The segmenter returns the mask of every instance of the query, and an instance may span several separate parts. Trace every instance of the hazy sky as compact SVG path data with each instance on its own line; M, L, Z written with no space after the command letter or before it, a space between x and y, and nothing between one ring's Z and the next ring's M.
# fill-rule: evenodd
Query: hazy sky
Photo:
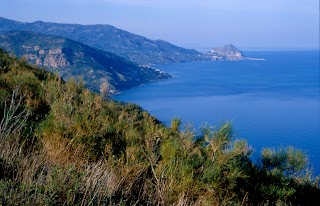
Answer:
M152 39L162 39L178 45L190 48L205 49L230 43L242 49L298 49L319 48L319 0L0 0L0 16L25 22L30 22L38 20L53 22L89 24L109 24L128 31L145 36Z

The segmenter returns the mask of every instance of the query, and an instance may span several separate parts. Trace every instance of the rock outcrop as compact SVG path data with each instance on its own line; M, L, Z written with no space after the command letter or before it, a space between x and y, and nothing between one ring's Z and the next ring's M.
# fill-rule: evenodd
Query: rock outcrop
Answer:
M62 52L62 48L48 49L43 49L39 46L32 46L34 47L23 45L22 48L26 50L22 53L24 53L22 56L28 60L30 62L43 67L54 68L65 67L70 66L70 63L65 56L66 55Z

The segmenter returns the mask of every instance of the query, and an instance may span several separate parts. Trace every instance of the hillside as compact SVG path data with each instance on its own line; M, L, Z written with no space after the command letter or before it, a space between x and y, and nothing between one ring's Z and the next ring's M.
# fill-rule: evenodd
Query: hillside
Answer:
M231 123L225 123L218 127L206 127L196 133L190 126L181 131L181 120L177 119L172 120L171 127L166 127L137 105L119 103L92 92L72 80L64 81L59 76L29 64L25 61L8 54L0 49L0 205L185 205L316 205L320 194L319 179L313 178L309 169L307 156L301 151L291 147L278 149L268 148L263 150L257 162L253 162L251 155L253 150L244 139L234 139Z
M46 68L53 72L56 72L64 78L68 79L72 77L76 79L83 78L85 84L90 90L98 92L101 86L104 82L108 82L110 87L110 91L114 92L123 90L143 84L150 81L169 78L171 76L161 71L148 67L138 66L131 62L115 55L111 53L95 49L84 44L61 37L43 35L28 31L18 31L0 35L0 47L10 52L14 52L17 56L26 58L29 62Z
M207 59L207 57L201 53L195 50L182 48L161 40L152 40L117 28L109 25L91 25L69 24L50 23L39 21L31 23L23 23L3 18L0 17L0 35L11 31L22 30L32 31L43 34L65 37L85 44L95 48L110 52L136 63L145 65L154 64L162 64L183 62Z

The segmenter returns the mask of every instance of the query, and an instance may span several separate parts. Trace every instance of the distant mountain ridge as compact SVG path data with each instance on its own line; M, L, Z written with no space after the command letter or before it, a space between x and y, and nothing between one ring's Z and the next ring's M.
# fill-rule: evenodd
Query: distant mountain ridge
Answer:
M98 92L101 84L108 81L111 92L115 92L125 90L145 83L151 81L169 78L171 76L159 70L145 66L139 66L134 63L124 59L109 52L98 50L84 44L68 39L61 37L40 34L28 31L17 31L0 35L0 47L10 52L13 51L17 56L24 57L31 63L48 68L49 70L58 72L63 77L67 79L73 77L76 79L83 78L87 87L92 90Z
M112 92L122 91L155 80L170 78L170 75L154 68L149 65L158 64L163 64L207 60L241 60L245 59L260 60L245 57L240 50L231 45L213 49L209 52L201 53L195 50L182 48L161 40L152 40L114 27L109 25L90 25L70 24L50 23L39 21L31 23L24 23L0 17L0 47L13 52L19 56L23 56L31 63L47 68L52 71L57 71L62 77L67 78L73 77L77 79L81 77L84 79L87 87L94 91L99 91L99 88L102 83L108 81Z
M0 35L11 31L20 30L32 31L38 33L63 37L86 44L97 49L101 49L115 54L139 64L147 65L152 64L163 64L195 61L207 59L207 56L195 50L182 48L161 40L152 40L117 28L109 25L91 25L69 24L50 23L39 21L31 23L24 23L3 18L0 17Z

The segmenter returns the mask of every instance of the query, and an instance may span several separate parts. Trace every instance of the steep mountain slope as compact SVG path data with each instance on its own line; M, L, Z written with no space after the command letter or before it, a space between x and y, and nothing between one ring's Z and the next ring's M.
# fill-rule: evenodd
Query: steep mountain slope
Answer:
M71 77L78 79L82 77L87 87L94 91L99 91L101 86L104 82L108 82L110 87L111 92L121 91L154 80L169 78L171 76L161 71L148 67L138 66L135 64L111 53L95 49L86 45L61 37L43 35L28 31L18 31L0 35L0 47L19 56L24 57L31 63L47 68L52 71L58 72L58 74L67 79Z
M31 23L23 23L3 18L0 17L0 33L4 33L15 30L24 30L33 31L38 33L65 37L85 44L86 44L95 48L110 52L130 60L139 64L157 64L174 63L207 59L207 56L194 50L182 48L160 40L151 40L114 27L109 25L90 25L68 24L48 23L39 21Z

